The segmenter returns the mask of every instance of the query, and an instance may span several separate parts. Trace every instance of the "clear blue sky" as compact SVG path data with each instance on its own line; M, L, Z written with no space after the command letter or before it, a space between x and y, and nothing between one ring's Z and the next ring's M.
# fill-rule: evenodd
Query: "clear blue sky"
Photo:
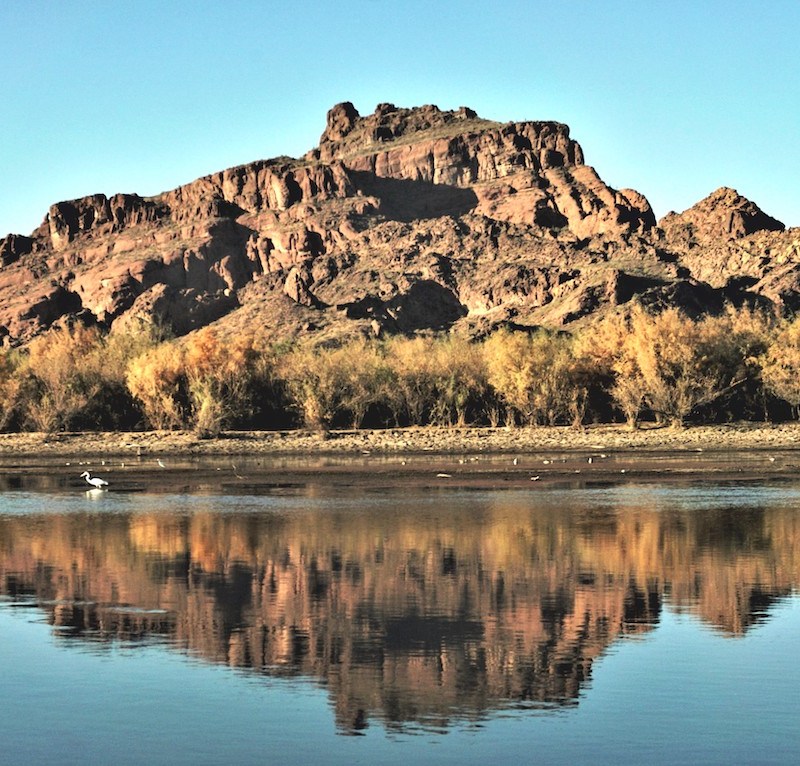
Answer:
M589 162L612 187L635 187L649 198L658 218L672 209L682 211L721 185L734 187L788 225L800 225L800 1L609 0L464 2L420 0L257 1L246 0L0 0L0 237L7 232L30 233L54 202L97 192L155 194L225 167L282 154L298 156L317 144L329 107L346 99L367 114L382 100L409 107L433 102L444 110L468 105L484 117L501 121L551 119L569 123Z

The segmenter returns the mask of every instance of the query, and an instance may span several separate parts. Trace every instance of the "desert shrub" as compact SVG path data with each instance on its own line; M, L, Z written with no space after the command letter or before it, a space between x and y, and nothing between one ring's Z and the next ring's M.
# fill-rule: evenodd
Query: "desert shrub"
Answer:
M555 424L559 422L582 423L587 402L589 379L592 367L573 337L542 331L531 334L502 330L495 333L484 342L483 351L488 380L506 406L506 420L509 424L520 421L527 424Z
M465 339L449 338L435 340L424 337L410 339L397 337L383 343L357 339L341 347L331 348L304 346L294 348L279 360L279 373L293 406L307 427L328 429L338 422L358 428L364 425L369 412L379 411L396 424L462 425L480 409L487 388L479 349Z
M631 426L636 426L643 409L649 409L658 420L679 426L700 407L716 400L746 380L754 371L748 360L757 343L753 329L732 313L717 317L708 317L695 321L675 309L669 309L655 316L637 308L624 325L619 327L619 342L613 367L615 378L611 393Z
M135 322L128 322L123 328L117 329L116 324L104 338L103 357L104 376L109 379L124 384L127 374L128 367L131 361L166 341L169 337L167 331L156 323L142 320Z
M133 425L141 417L126 387L126 369L131 357L154 345L159 339L147 328L133 328L123 334L104 335L97 327L88 328L79 326L54 328L32 340L24 350L6 354L0 362L0 395L4 401L0 408L0 427L7 427L11 418L20 426L48 432L73 428L107 428Z
M347 348L315 347L308 345L293 348L278 358L279 375L287 393L290 405L299 415L306 427L325 430L332 426L336 417L346 408L347 390L353 378L349 370L352 355Z
M357 339L339 347L314 347L309 345L292 348L279 362L279 373L294 409L307 427L326 429L338 424L358 428L364 426L371 410L391 411L394 394L395 380L386 347L376 341Z
M506 407L506 420L510 425L519 417L525 422L530 422L532 418L531 389L534 378L534 360L531 354L530 338L524 333L501 330L490 336L483 344L483 348L488 380Z
M91 428L132 428L140 424L142 417L141 409L127 387L127 373L129 365L133 360L153 348L164 340L164 332L155 323L143 322L129 323L123 328L115 329L101 338L101 346L98 352L101 358L99 373L102 385L82 418L85 426Z
M186 339L183 357L184 374L188 393L192 426L203 437L217 436L223 429L246 422L252 417L256 407L256 395L267 388L272 370L266 351L258 347L253 335L242 335L223 339L211 328L205 328Z
M23 380L21 372L23 361L19 352L1 350L0 355L0 431L6 430L18 416L23 386Z
M612 389L617 381L614 371L615 364L619 357L619 349L627 334L627 327L615 316L610 316L582 328L575 334L573 342L573 355L579 367L579 378L586 392L586 416L597 422L613 420L617 407L611 393Z
M430 417L432 424L443 425L462 426L478 415L486 395L488 383L480 347L464 338L452 336L435 342L433 346L433 368L435 387L435 397Z
M420 425L428 421L436 394L433 355L434 340L427 337L406 338L396 337L386 342L386 351L393 377L393 384L390 394L390 407L397 425L409 424Z
M348 414L353 427L358 428L364 425L369 410L381 407L387 408L391 389L394 383L390 366L387 362L383 346L375 342L359 339L349 343L341 352L349 359L344 372L344 387L340 397L340 408Z
M397 424L455 426L479 418L485 409L488 386L480 347L463 338L449 336L442 339L419 337L410 339L397 337L387 342L386 357L391 370L390 406Z
M272 356L267 349L259 347L253 335L221 338L213 328L205 328L180 341L167 342L150 349L133 360L127 367L126 385L141 407L148 425L155 429L193 428L203 438L217 436L223 429L248 423L259 406L258 398L272 389Z
M178 343L173 341L160 344L133 359L128 365L126 372L126 385L128 390L141 406L146 422L150 427L157 430L178 428L186 423L188 406L184 373L183 352Z
M783 409L778 401L766 389L762 379L760 359L764 356L775 333L776 315L746 308L728 310L725 320L728 324L728 331L735 342L738 350L737 361L739 368L733 376L733 384L708 407L699 409L699 413L703 418L732 419L768 419L770 408Z
M597 374L604 382L604 388L631 428L636 428L645 405L647 389L645 380L638 365L635 345L632 338L632 330L630 318L623 315L611 315L597 323L583 333L582 344L587 358Z
M632 430L638 427L647 396L648 391L646 381L639 369L635 353L625 348L619 359L615 363L613 369L615 376L610 391L612 398L622 412L626 422Z
M102 390L105 380L103 372L103 341L97 329L77 326L73 328L58 328L36 338L28 345L24 372L22 401L25 423L35 430L50 432L68 429L94 406L96 398Z
M800 418L800 320L797 319L778 328L758 360L764 386L770 392L790 405L795 419Z

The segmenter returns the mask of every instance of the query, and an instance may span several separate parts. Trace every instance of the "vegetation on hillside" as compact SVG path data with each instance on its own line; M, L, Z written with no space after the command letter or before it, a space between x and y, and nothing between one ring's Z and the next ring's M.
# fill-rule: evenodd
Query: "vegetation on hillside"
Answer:
M317 429L423 425L552 425L626 421L633 429L646 420L675 426L738 419L783 419L800 414L800 321L779 323L765 315L742 309L694 320L672 308L655 315L636 308L628 316L614 316L572 334L541 329L531 334L503 329L476 343L456 336L362 339L338 346L268 345L257 334L223 339L210 327L181 339L167 339L152 325L103 334L91 327L52 329L21 350L0 352L0 430L194 429L202 437L214 436L227 429L307 427Z

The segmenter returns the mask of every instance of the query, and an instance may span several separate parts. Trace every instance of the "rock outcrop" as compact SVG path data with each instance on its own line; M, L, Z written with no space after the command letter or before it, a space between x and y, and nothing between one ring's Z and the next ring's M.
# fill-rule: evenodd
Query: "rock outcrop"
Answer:
M729 239L738 239L762 231L784 231L785 225L766 214L753 202L741 196L734 189L722 187L681 214L670 213L662 219L659 225L669 237L687 242L700 244L710 241Z
M10 235L0 241L0 337L5 345L21 344L66 317L122 329L134 318L156 317L180 335L215 321L224 333L257 328L279 337L324 330L326 339L337 335L457 331L482 333L500 324L562 326L637 300L654 306L679 305L695 313L758 299L784 313L800 309L800 237L731 189L721 189L683 213L667 215L658 225L647 199L635 190L610 188L590 165L566 125L555 122L491 122L465 107L449 112L430 105L410 110L383 103L365 117L349 102L331 108L319 146L300 159L281 157L226 169L149 199L133 195L96 195L54 204L31 236Z

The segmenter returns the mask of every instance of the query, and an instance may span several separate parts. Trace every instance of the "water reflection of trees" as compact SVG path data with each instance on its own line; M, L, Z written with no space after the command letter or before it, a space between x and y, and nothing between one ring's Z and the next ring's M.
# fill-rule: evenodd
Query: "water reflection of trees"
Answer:
M209 660L275 674L302 674L319 679L330 688L341 727L356 730L378 715L390 726L416 721L436 728L455 717L480 717L485 711L508 704L537 706L574 704L595 658L618 636L647 631L658 621L663 599L736 636L764 614L772 601L796 588L800 562L798 515L790 508L718 508L706 511L679 511L666 508L528 508L510 495L500 502L402 512L320 511L285 514L179 513L0 517L0 580L4 594L38 600L64 635L90 640L163 638Z

